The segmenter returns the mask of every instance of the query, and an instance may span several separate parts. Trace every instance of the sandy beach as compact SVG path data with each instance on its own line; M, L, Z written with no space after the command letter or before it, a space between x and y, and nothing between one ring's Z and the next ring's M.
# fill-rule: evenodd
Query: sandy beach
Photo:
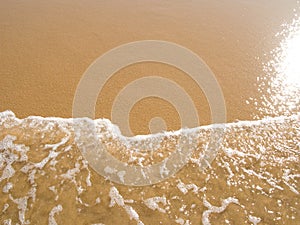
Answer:
M261 1L233 0L229 1L107 1L69 1L12 1L0 0L0 112L13 111L0 114L0 223L7 224L170 224L296 224L300 220L299 115L299 85L290 89L284 79L289 76L287 67L280 71L281 66L292 50L300 47L300 38L293 38L294 33L300 37L300 2L291 0ZM97 174L83 159L76 138L76 133L70 120L33 118L21 119L32 116L72 118L74 96L83 74L98 57L121 45L142 40L160 40L178 44L196 53L207 65L215 76L223 92L226 108L226 123L233 123L227 128L220 152L208 171L201 171L197 163L207 143L207 133L200 130L194 138L197 147L194 157L178 174L163 182L145 187L132 187L114 183ZM98 95L94 118L106 118L116 123L112 115L113 104L120 91L136 79L154 75L174 81L188 94L194 104L199 117L198 126L212 124L211 108L205 93L185 72L175 67L157 62L141 62L123 68L112 75ZM168 131L181 129L180 116L172 104L157 97L148 97L137 102L127 117L133 135L150 134L149 122L155 117L162 117ZM96 128L107 134L105 138L100 135L105 146L114 157L138 165L140 154L131 162L129 156L136 153L135 147L128 147L123 136L114 134L106 123L101 120ZM172 134L159 140L161 146L177 145L182 135ZM268 116L276 118L269 123L265 122L238 125L232 122L260 120ZM175 149L158 147L164 157ZM293 69L292 84L299 82L299 77ZM122 133L125 128L118 124ZM297 64L293 60L287 65Z
M1 24L0 55L1 93L0 111L10 109L19 117L23 118L30 115L71 117L74 94L81 77L90 64L101 55L113 48L126 43L141 40L163 40L173 42L189 48L201 57L208 65L214 73L223 91L227 108L227 121L246 120L258 113L253 105L247 105L246 101L249 97L257 98L262 94L258 92L257 83L257 77L264 76L262 63L268 61L272 56L268 53L278 46L281 40L275 37L276 33L282 30L281 25L292 21L294 17L294 9L298 7L295 1L277 1L273 3L240 1L221 2L213 1L203 1L187 3L182 1L166 1L162 2L135 1L131 2L115 1L105 3L96 1L83 2L79 1L48 2L34 1L25 2L13 1L2 1L0 20ZM181 73L167 66L153 65L144 63L144 65L133 65L129 68L122 70L112 78L100 95L96 112L96 118L110 118L112 99L127 82L140 76L156 73L161 76L168 76L178 82L184 87L188 87L189 94L195 98L201 98L195 104L199 112L201 124L209 124L210 120L208 104L204 96L198 88ZM143 132L144 122L141 116L140 108L137 104L136 110L133 114L136 133ZM177 118L168 106L159 108L160 115L167 118ZM169 120L168 125L170 130L179 128L177 124ZM148 104L149 99L139 104ZM153 114L158 109L153 108Z

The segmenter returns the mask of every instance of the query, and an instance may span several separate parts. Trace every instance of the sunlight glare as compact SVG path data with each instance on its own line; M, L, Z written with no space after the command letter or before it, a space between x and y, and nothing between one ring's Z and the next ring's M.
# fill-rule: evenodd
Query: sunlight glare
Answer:
M300 87L300 29L298 29L288 38L283 46L282 45L283 49L282 59L280 67L282 67L280 69L284 75L287 83L291 85L295 85Z

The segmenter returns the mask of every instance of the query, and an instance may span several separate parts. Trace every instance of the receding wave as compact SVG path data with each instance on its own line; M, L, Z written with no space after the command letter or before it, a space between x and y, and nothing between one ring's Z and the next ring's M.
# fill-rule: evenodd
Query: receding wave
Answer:
M96 120L31 117L19 120L10 110L0 113L0 199L0 223L8 224L119 224L120 220L125 224L212 224L296 224L300 216L300 115L285 117L267 118L262 120L213 125L153 135L136 136L131 138L122 136L117 126L105 119ZM107 161L90 161L97 157L97 141L111 157L130 168L154 168L154 173L146 174L145 180L154 182L146 186L138 186L140 173L129 174L124 170L120 170L114 165L106 165ZM187 157L172 158L170 165L152 167L173 156L179 148ZM173 166L174 162L179 163L177 168ZM170 173L170 168L174 168L174 173ZM128 185L129 180L134 183Z

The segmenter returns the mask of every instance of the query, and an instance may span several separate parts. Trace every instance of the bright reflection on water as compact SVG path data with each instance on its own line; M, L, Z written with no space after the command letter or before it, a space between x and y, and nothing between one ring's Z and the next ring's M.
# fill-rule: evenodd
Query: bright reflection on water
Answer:
M288 28L288 33L289 31L288 37L283 42L281 47L282 51L282 55L281 53L279 60L280 60L278 67L278 72L282 75L283 75L285 80L286 80L287 85L295 85L300 86L300 20L298 17L298 19L294 21L292 25Z
M274 49L271 53L271 57L270 61L264 64L266 76L259 80L259 90L262 94L260 101L263 105L258 105L258 108L261 113L261 116L270 116L291 115L300 112L300 40L300 17L297 16L290 24L283 24L283 30L276 35L278 37L282 39L282 40L278 48Z

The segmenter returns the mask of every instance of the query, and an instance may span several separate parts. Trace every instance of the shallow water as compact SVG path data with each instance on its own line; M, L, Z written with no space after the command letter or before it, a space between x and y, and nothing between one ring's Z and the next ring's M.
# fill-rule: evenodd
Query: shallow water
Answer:
M299 54L300 50L300 2L291 0L261 1L235 0L231 1L117 1L91 1L85 2L73 0L41 2L43 1L3 1L0 10L0 74L1 78L0 93L0 159L0 224L182 224L299 224L300 216L300 116ZM170 104L156 98L148 98L138 102L132 110L128 120L134 134L150 134L148 123L152 117L159 116L164 119L168 130L178 131L129 138L122 135L119 129L108 120L72 119L72 105L77 85L86 68L100 55L121 44L146 39L171 41L191 49L203 59L213 71L223 91L227 109L227 123L221 125L222 134L220 139L212 139L210 135L219 129L217 125L199 126L195 128L179 130L181 126L178 114ZM182 71L157 63L150 62L126 67L115 73L100 92L96 108L96 118L108 118L115 124L111 114L113 102L119 91L135 79L155 74L178 83L193 100L200 118L199 125L211 124L210 108L204 93ZM184 154L178 171L159 167L144 180L138 179L141 174L128 171L117 171L118 166L97 164L97 146L103 148L116 159L141 171L145 167L158 164L182 147L192 152L186 165ZM147 186L134 186L146 182L155 184ZM71 119L53 118L48 116L66 117ZM132 186L121 185L132 181ZM88 124L93 125L89 134ZM39 115L44 117L33 117L29 115Z
M43 2L36 0L24 2L3 0L1 5L0 22L0 73L1 79L0 96L0 111L11 110L20 118L35 115L43 116L72 117L72 105L77 85L84 72L95 59L111 49L123 44L140 40L162 40L176 43L192 50L205 61L214 73L223 91L227 108L227 122L238 120L251 120L256 115L262 118L252 101L247 106L246 101L253 97L260 107L262 95L268 95L269 82L275 74L266 77L265 64L274 59L278 59L277 55L284 47L279 44L296 30L290 30L294 20L299 17L299 4L295 0L257 1L238 0L228 1L211 0L189 1L126 1L116 0L105 3L93 0L83 3L77 0ZM111 115L113 101L120 90L134 79L155 74L170 79L183 87L193 100L200 118L200 125L211 123L210 108L203 92L183 73L171 67L149 63L133 65L118 72L111 78L99 95L94 118L107 118L113 121ZM176 111L169 105L151 97L137 103L130 116L130 124L134 134L149 134L148 123L152 116L158 115L164 119L169 130L176 130L181 128ZM260 93L257 88L264 81L266 86ZM275 35L287 29L286 35ZM292 45L290 49L297 49L297 45ZM277 48L277 52L270 52ZM258 82L257 77L261 78Z
M225 133L216 158L209 167L203 170L202 160L214 127L201 127L188 131L196 144L190 160L178 173L159 183L144 187L126 186L111 182L95 172L83 157L75 139L76 125L73 119L31 117L24 119L17 119L12 112L7 111L0 114L0 143L1 155L0 162L1 176L0 180L1 196L1 222L5 224L47 224L121 224L153 224L232 224L298 224L300 208L300 165L300 119L299 115L270 118L259 121L248 121L229 124L225 124ZM108 120L95 120L98 134L102 137L101 143L105 143L109 152L120 160L127 161L141 166L162 160L165 156L157 154L167 145L169 151L175 151L172 143L180 138L181 133L172 132L131 140L131 145ZM153 144L157 140L158 144L138 151L136 146L142 146L149 138Z

